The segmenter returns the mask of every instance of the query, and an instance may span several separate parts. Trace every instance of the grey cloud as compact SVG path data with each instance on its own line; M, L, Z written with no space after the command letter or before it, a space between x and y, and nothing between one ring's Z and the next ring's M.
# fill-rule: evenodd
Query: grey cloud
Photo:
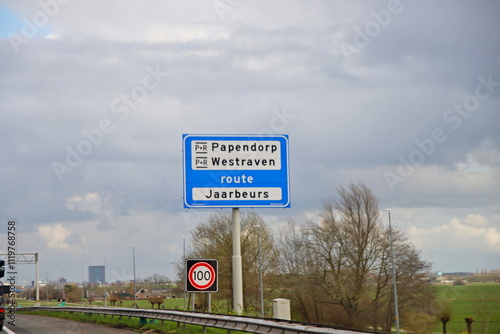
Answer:
M348 64L340 49L340 43L352 41L355 26L361 27L371 19L370 12L385 9L386 1L350 4L329 1L278 3L246 2L221 21L209 0L198 8L188 4L173 3L180 8L168 11L172 3L154 2L151 8L117 7L117 1L102 7L73 2L50 25L58 39L34 38L16 55L7 40L0 40L0 137L0 217L19 217L30 230L41 224L63 224L68 230L86 223L102 237L118 232L121 240L144 241L140 225L130 223L136 219L164 235L163 243L174 244L210 212L182 214L182 133L256 133L270 129L277 110L293 115L278 130L290 134L292 206L291 210L265 210L265 214L302 219L305 211L314 212L321 206L321 200L335 193L335 187L360 180L372 186L384 205L403 208L429 207L433 210L445 210L449 216L467 203L471 211L497 212L498 185L477 175L468 175L472 183L461 183L459 165L473 155L481 165L490 164L489 178L495 180L499 162L489 157L498 155L499 87L467 118L462 118L460 124L443 120L446 111L475 92L479 77L491 75L498 82L499 41L491 31L498 31L498 21L494 15L497 2L487 2L484 7L462 3L404 2L404 10ZM415 150L423 150L414 142L428 140L436 127L445 129L447 137L417 166L420 172L409 175L392 192L383 175L389 170L397 174L401 156L407 160ZM66 163L68 151L88 139L82 132L96 130L103 119L109 119L113 128L59 181L52 168L52 162ZM142 83L148 67L169 73L163 81L125 114L112 106ZM68 209L67 199L95 192L101 196L100 211ZM169 28L172 38L138 40L139 34L149 34L153 25ZM179 38L199 28L207 34L215 28L224 35ZM36 9L37 4L7 3L26 15ZM95 251L111 255L112 248L129 247L114 240ZM83 23L95 15L96 25L86 28ZM82 245L89 245L87 232L80 232ZM119 273L127 264L124 260L115 268ZM127 18L133 15L137 18L127 27ZM151 17L134 14L157 12ZM437 171L451 176L442 178Z

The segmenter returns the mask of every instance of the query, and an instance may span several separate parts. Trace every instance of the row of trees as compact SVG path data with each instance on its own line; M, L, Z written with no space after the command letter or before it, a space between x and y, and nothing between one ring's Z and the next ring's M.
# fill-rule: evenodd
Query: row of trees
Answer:
M300 224L292 220L278 230L272 228L254 212L242 215L241 228L241 245L243 268L244 308L248 313L251 308L258 309L259 298L258 237L260 233L266 301L279 297L290 299L294 318L306 321L330 324L360 329L372 328L389 331L395 320L394 311L390 255L389 230L381 223L378 201L369 188L362 184L351 184L347 187L339 187L337 199L325 203L321 214ZM422 259L419 252L405 237L401 231L392 229L400 314L404 323L405 315L426 312L434 298L424 275L430 268L430 264ZM200 223L192 232L193 247L187 256L191 258L214 258L219 260L219 291L213 298L225 303L230 310L232 303L232 218L230 214L218 213L210 216L208 221ZM179 278L183 282L183 260L176 265Z
M82 290L81 285L73 283L66 283L64 286L64 294L63 291L63 286L57 283L51 283L40 288L40 299L42 300L49 299L47 300L62 299L64 296L67 301L81 302L82 297ZM171 281L167 276L156 273L145 278L137 278L137 283L136 292L142 288L151 289L168 289L170 294L177 293L180 291L176 286L172 286ZM122 293L126 293L133 297L134 293L134 287L133 283L129 284L125 284L111 283L107 289L107 293L112 296L118 296ZM86 283L84 286L84 299L87 299L87 292L90 291L93 295L101 297L104 296L104 287L97 284L92 284ZM19 294L21 298L34 299L36 294L34 285Z
M489 270L491 271L486 270L482 270L478 273L474 274L470 276L464 277L468 282L500 282L500 270L496 269L497 270Z
M69 300L81 301L82 296L81 289L78 285L70 283L64 286L64 294L63 291L63 286L56 283L53 283L40 287L39 294L40 300L54 300L61 299L64 297ZM29 300L36 300L36 287L32 286L27 288L21 292L17 293L19 298L23 298Z
M168 276L156 273L152 275L145 278L137 278L137 287L145 287L153 289L159 289L170 288L171 282L170 278Z

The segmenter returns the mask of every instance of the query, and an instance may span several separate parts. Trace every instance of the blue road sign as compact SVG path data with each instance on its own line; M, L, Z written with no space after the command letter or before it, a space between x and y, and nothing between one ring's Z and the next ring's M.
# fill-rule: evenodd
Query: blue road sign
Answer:
M184 207L190 208L207 207L230 207L234 208L249 207L290 207L288 147L288 135L197 135L183 134Z

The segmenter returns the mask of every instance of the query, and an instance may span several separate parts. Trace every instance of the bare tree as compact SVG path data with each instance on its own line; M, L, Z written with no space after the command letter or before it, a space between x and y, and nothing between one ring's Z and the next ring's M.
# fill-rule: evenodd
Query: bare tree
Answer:
M288 227L287 233L282 236L280 255L282 273L289 272L295 274L296 283L289 286L302 286L309 290L305 296L302 289L287 292L299 307L309 308L296 311L310 321L326 322L361 329L369 324L376 329L381 327L388 332L394 321L392 290L392 282L389 252L389 232L379 221L378 201L369 188L362 184L350 184L347 188L342 187L338 188L339 199L330 202L326 202L318 219L309 220L300 228L300 234L292 232L299 230L298 226ZM432 298L430 291L426 290L426 284L422 279L422 275L429 267L428 263L420 259L420 254L406 239L400 231L393 231L393 239L396 258L396 267L399 296L398 300L400 309L408 309L417 307ZM294 248L300 256L300 260L284 254L291 253ZM302 272L297 267L298 262L308 272Z
M168 277L168 276L156 273L148 277L146 277L146 281L150 282L151 289L152 288L165 288L168 284L170 280Z
M444 316L440 317L440 321L442 322L443 332L443 334L447 334L447 324L451 319L452 318L448 315L442 315Z
M311 258L312 252L310 252L306 246L306 239L304 236L307 232L305 227L298 225L294 220L289 220L288 224L280 230L279 237L277 241L277 245L279 250L279 263L277 276L274 282L275 288L281 291L286 297L290 299L293 306L292 311L299 317L306 321L321 323L327 321L323 317L322 306L316 302L324 298L320 294L322 289L318 289L318 280L319 270L316 259Z
M160 295L149 296L148 300L151 304L151 305L153 309L156 303L158 306L158 308L159 310L164 301L164 297Z
M232 285L232 216L228 213L217 213L210 216L207 222L200 223L191 233L193 243L191 252L185 256L189 258L212 258L218 260L218 292L213 298L225 301L229 310L232 306L233 291ZM252 212L241 215L241 248L242 264L245 269L243 273L244 303L245 308L250 306L258 308L259 297L258 272L258 234L260 233L261 240L263 267L264 274L268 273L270 269L276 266L273 262L277 258L274 248L274 240L269 228L259 215ZM177 263L177 270L178 276L182 281L184 263Z
M496 326L491 326L492 319L495 315L500 309L500 300L497 295L493 294L489 294L485 291L481 292L477 292L473 295L476 300L474 307L476 315L477 327L479 327L481 333L486 333L490 330ZM498 328L498 333L500 333L500 328Z

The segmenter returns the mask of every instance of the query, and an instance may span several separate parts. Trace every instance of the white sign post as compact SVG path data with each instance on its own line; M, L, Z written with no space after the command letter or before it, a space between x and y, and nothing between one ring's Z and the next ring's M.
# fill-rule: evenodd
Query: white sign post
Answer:
M232 267L233 279L233 308L236 314L243 314L243 287L242 266L240 234L240 221L241 221L239 208L233 208L232 211L233 224L232 228L233 246Z

